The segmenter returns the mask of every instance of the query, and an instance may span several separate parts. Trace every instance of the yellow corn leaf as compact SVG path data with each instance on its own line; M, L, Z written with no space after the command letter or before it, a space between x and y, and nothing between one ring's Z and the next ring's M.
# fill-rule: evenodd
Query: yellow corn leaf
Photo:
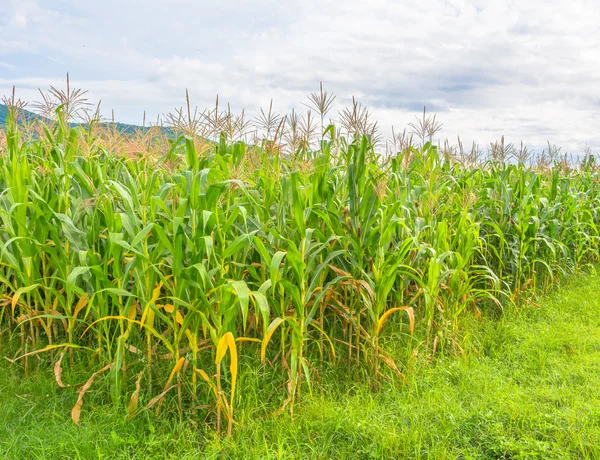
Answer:
M120 320L127 321L131 323L138 324L142 327L144 327L164 344L171 353L176 352L172 344L162 335L156 331L153 327L143 323L142 321L132 320L126 317L116 315L114 316L107 316L99 319L93 322L85 329L81 335L82 338L95 324L103 321L112 320Z
M196 369L195 372L196 372L202 376L202 377L207 383L210 387L214 394L217 399L219 398L217 389L215 384L214 383L206 373L204 370L200 369Z
M286 320L282 318L277 318L272 321L262 342L261 351L261 361L265 360L266 349L271 338L278 326Z
M54 373L57 384L62 388L66 388L66 386L62 381L61 379L62 375L62 371L61 364L66 351L63 351L55 364L54 369Z
M198 351L198 347L197 338L196 334L192 334L189 329L186 329L185 333L188 339L189 345L190 345L190 349L195 353L199 352Z
M135 302L130 308L127 316L129 320L131 320L135 319L136 313L136 308L137 306Z
M233 409L233 403L236 386L238 365L238 360L237 349L234 337L229 331L225 336L227 338L230 354L231 388L231 392L230 405Z
M259 339L250 337L239 337L234 340L237 342L250 342L261 343L263 342Z
M32 318L32 316L28 314L25 314L18 317L17 318L17 323L21 323Z
M136 381L136 385L135 390L130 399L128 407L128 414L130 421L135 414L139 400L139 395L141 387L141 379L144 372L143 369L139 374Z
M271 414L267 415L270 417L276 417L282 414L285 409L291 401L291 398L287 398L283 403L281 407Z
M352 278L352 276L348 273L330 264L328 264L328 267L337 274L341 276L346 276L344 277Z
M87 305L88 301L89 300L87 295L83 295L79 300L76 305L73 315L74 318L77 318L78 315L83 308Z
M12 360L5 358L11 362L15 362L23 358L41 353L54 349L63 347L67 348L71 348L84 349L92 352L96 351L93 349L69 343L64 344L55 344L49 345L41 349L30 352L27 353L18 357Z
M162 280L158 285L154 288L152 297L149 303L145 306L140 323L145 324L147 319L151 325L154 318L154 313L151 308L149 304L155 304L159 297L163 284Z
M215 364L218 365L220 364L226 352L229 345L228 339L227 335L232 333L228 332L226 334L222 336L218 343L217 348L216 356L215 360Z
M168 313L172 314L175 310L175 308L173 304L166 304L164 305L157 305L158 309L163 309ZM183 316L182 315L178 310L176 313L176 317L175 319L178 324L182 325L184 320Z
M84 395L88 391L94 380L96 376L104 372L112 367L112 363L106 366L92 375L80 390L77 401L71 412L71 417L75 424L79 424L80 422L81 409Z
M182 315L179 311L177 311L176 316L176 321L179 325L183 325L184 319Z
M62 324L64 329L66 330L68 329L68 325L66 320L63 316L62 318L63 315L55 309L55 310L48 311L50 312L48 313L58 316ZM49 318L48 321L49 324L51 324L52 320L52 318Z
M382 327L384 323L389 317L392 313L399 311L406 311L409 317L410 326L410 330L411 334L413 333L415 320L414 319L414 311L412 307L402 306L404 307L396 307L389 310L384 313L379 320L377 326L376 330L375 335L378 336Z
M201 375L207 383L212 384L212 382L211 380L205 371L201 369L196 369L195 371Z
M34 284L27 287L18 289L12 298L11 302L12 312L14 316L15 309L21 295L28 293L40 286L40 284Z
M398 368L394 360L393 359L389 357L384 355L380 355L379 358L383 360L403 381L406 381L406 378Z
M165 389L169 386L175 375L180 370L183 365L185 361L185 357L181 357L176 363L171 372L168 380L165 386Z
M153 291L153 294L151 299L151 303L155 303L158 298L159 298L161 289L163 285L163 283L162 281L158 283L158 284Z
M167 393L172 389L176 387L178 385L172 385L164 390L162 393L150 400L146 408L149 409L153 406L158 402L162 400Z
M143 354L143 351L136 347L132 345L126 343L125 345L124 343L125 348L129 350L131 352L139 355Z

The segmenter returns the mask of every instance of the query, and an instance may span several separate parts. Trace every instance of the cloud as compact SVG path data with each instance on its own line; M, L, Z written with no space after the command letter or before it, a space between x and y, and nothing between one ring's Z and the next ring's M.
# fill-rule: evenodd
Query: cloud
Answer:
M262 1L223 0L218 2L144 0L90 2L9 0L0 18L0 61L15 68L0 67L0 92L16 84L23 97L33 97L37 86L59 83L68 69L75 83L90 90L90 98L103 99L104 108L115 108L117 119L138 123L145 109L151 117L182 104L185 87L189 88L194 102L200 106L212 106L216 94L235 108L245 107L251 113L272 100L279 112L299 107L306 94L318 88L319 81L338 96L338 110L354 96L368 105L387 133L392 125L402 128L427 104L444 124L443 136L488 143L502 136L540 148L549 140L576 154L587 145L600 150L600 137L594 125L600 114L599 24L600 10L587 0L560 1L432 0L409 2L388 0Z

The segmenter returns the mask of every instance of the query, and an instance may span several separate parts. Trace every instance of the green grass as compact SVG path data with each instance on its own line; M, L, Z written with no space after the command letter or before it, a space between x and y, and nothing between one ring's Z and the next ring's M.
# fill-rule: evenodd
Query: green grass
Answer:
M41 366L25 379L19 367L0 364L0 456L7 458L354 458L600 458L600 299L597 295L600 284L600 276L593 275L573 280L550 297L540 300L541 309L525 309L520 312L508 312L498 320L488 319L465 326L478 353L467 353L464 358L439 358L434 365L419 361L406 386L384 382L378 392L373 392L368 380L360 378L358 369L343 366L324 372L323 387L315 390L312 397L305 393L296 409L293 423L287 413L273 417L264 416L274 408L261 406L262 391L271 391L269 384L260 381L259 370L249 363L241 367L239 387L242 395L232 439L222 440L198 418L196 426L187 415L181 423L172 412L158 418L146 411L130 422L125 421L125 413L99 401L94 393L84 404L81 427L71 423L69 412L76 399L76 390L58 388L47 366Z

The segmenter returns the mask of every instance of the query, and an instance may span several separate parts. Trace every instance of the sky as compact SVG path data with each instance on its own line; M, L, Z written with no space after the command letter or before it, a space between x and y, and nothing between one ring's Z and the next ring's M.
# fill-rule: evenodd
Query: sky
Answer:
M386 136L393 125L400 132L426 106L444 125L437 138L461 139L467 144L474 140L483 147L505 135L507 140L541 150L548 141L575 155L587 148L600 152L600 5L597 0L473 0L422 0L418 1L382 0L256 0L194 0L0 0L0 95L8 94L14 84L21 99L39 100L39 89L63 85L68 71L73 85L88 90L90 102L101 100L105 115L113 110L117 121L141 124L144 112L149 120L183 105L187 87L193 104L202 108L214 105L216 95L235 110L245 109L251 116L270 103L282 114L293 108L302 109L308 93L318 90L321 80L326 90L337 94L334 116L355 97L369 108Z

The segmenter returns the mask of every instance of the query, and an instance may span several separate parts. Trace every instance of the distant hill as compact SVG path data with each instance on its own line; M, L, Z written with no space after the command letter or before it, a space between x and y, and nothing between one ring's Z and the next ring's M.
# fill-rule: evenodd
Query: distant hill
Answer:
M143 127L136 125L120 123L115 123L118 130L124 133L128 134L132 134L140 130L147 130L148 127L143 128ZM8 108L4 104L0 104L0 129L5 129L8 113ZM23 109L22 111L25 119L29 121L45 121L43 117L30 111ZM73 123L72 126L82 125L77 123ZM105 123L108 124L113 124L111 123Z
M0 104L0 129L5 127L8 115L8 108L4 104ZM28 110L22 109L25 119L30 120L42 120L42 117Z

